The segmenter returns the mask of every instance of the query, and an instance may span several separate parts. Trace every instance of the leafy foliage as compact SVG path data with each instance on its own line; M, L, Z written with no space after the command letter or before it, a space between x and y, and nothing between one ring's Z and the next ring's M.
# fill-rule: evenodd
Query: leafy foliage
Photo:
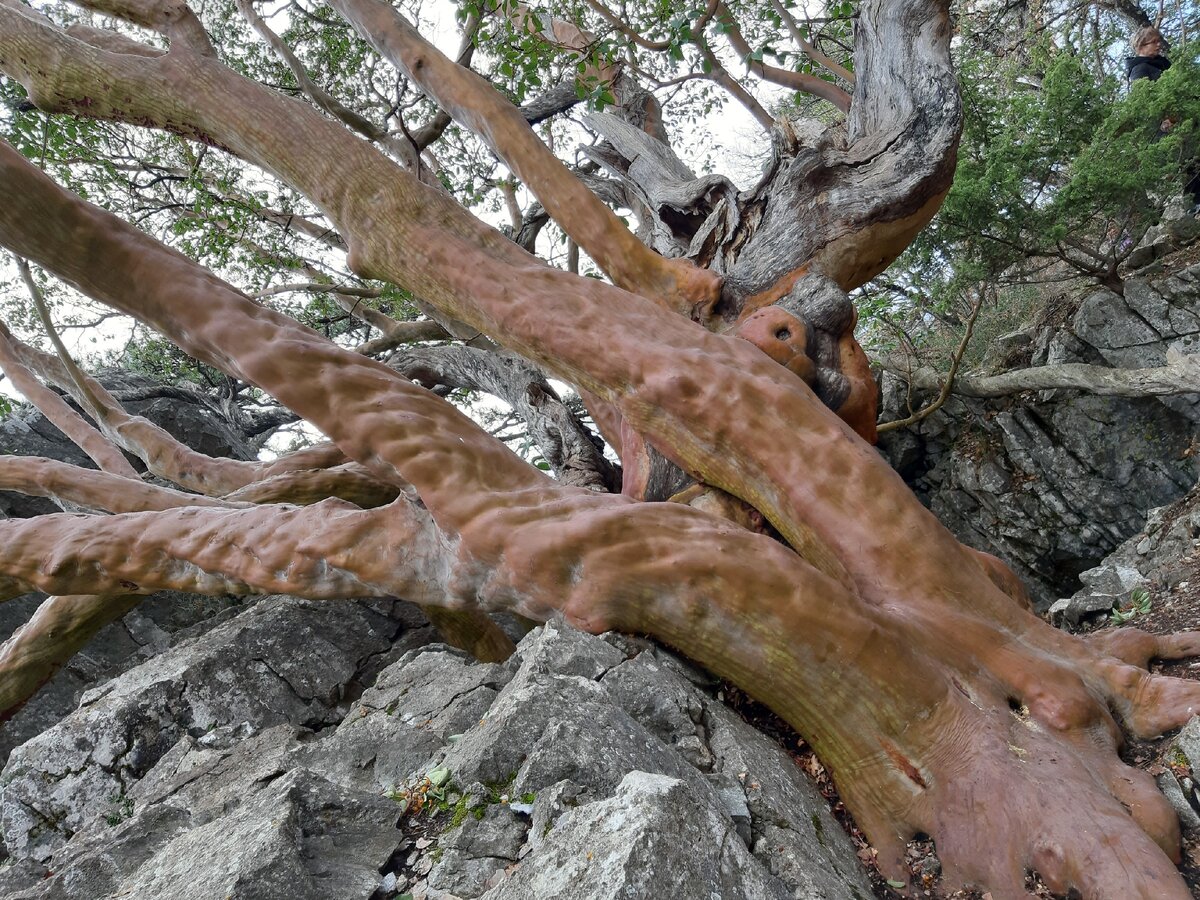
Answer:
M1097 31L1084 43L1078 34L1035 28L1005 44L997 32L973 33L967 19L959 59L964 105L964 128L955 181L938 216L883 278L866 290L858 306L865 320L874 322L877 344L894 347L891 325L905 322L906 340L942 348L934 355L946 358L945 348L957 342L965 312L979 294L996 293L997 300L988 299L980 325L986 334L989 322L1019 326L1005 311L1029 309L1023 286L1047 285L1046 297L1062 292L1052 286L1076 279L1113 286L1119 285L1124 261L1200 167L1197 127L1200 122L1200 73L1193 46L1176 48L1172 66L1156 83L1144 79L1127 86L1118 54L1124 49L1111 30Z
M1139 588L1132 591L1127 601L1114 606L1110 615L1110 619L1114 624L1123 625L1140 615L1147 615L1151 611L1152 603L1151 595L1144 589Z
M1076 56L1059 55L1051 61L1039 83L1027 81L1020 72L994 70L987 60L964 61L965 130L955 184L934 227L914 250L919 263L931 269L953 254L953 274L972 279L994 276L1031 257L1053 258L1097 279L1111 278L1123 257L1159 215L1164 200L1178 192L1195 150L1194 132L1200 113L1200 73L1193 62L1177 63L1158 83L1138 82L1125 98L1118 97L1114 79L1096 83ZM1159 126L1169 114L1180 122L1170 133L1160 134Z

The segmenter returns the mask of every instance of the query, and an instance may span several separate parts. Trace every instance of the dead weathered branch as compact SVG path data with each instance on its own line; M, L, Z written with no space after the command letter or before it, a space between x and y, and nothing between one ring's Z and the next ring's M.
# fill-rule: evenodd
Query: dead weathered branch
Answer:
M604 456L602 444L594 439L573 413L567 408L541 372L525 360L512 354L496 353L464 346L407 348L388 358L388 365L428 387L439 385L484 392L503 400L527 423L529 433L546 463L560 482L599 491L612 491L619 488L619 477L613 465Z
M966 397L991 398L1006 396L1021 392L1066 389L1095 394L1132 397L1145 396L1168 396L1200 393L1200 361L1193 356L1181 356L1164 366L1135 369L1114 368L1078 363L1069 363L1020 369L992 376L957 376L953 381L952 393ZM920 368L908 373L901 366L885 361L884 368L903 378L910 378L914 387L920 390L944 390L947 376L928 368Z

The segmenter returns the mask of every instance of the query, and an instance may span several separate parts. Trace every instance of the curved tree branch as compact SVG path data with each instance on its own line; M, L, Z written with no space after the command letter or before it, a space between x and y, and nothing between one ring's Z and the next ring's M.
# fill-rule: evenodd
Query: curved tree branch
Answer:
M40 412L93 460L102 470L127 480L138 480L137 474L115 446L87 422L57 394L44 386L18 358L13 346L14 339L4 324L0 322L0 366L15 388L37 407Z
M392 502L399 496L401 490L393 485L382 482L358 464L349 463L326 469L306 469L288 471L262 478L224 496L223 501L259 504L272 503L288 503L298 505L309 505L334 496L364 509L378 508Z
M440 341L452 339L452 335L439 323L432 321L415 321L405 322L392 320L383 327L384 323L375 315L368 317L363 315L363 320L376 327L380 327L384 334L380 337L364 342L355 348L355 352L367 356L374 356L394 349L404 344L428 341ZM375 310L370 310L380 316L385 315Z
M710 72L704 76L724 89L742 105L768 133L775 124L775 119L750 92L745 89L728 71L705 41L698 39L698 47L702 55L707 62Z
M0 600L37 590L53 594L145 594L167 589L210 595L290 593L318 600L374 596L401 596L417 602L445 602L430 571L442 559L439 539L427 513L404 499L381 509L364 511L336 499L302 507L267 505L234 510L192 507L104 516L47 515L0 521ZM132 556L127 549L136 542L140 552Z
M107 597L93 595L53 596L46 599L27 622L0 645L0 724L17 713L32 696L104 626L121 618L144 599L139 595L121 594Z
M184 0L97 0L90 8L157 32L168 40L173 50L214 58L216 53L199 19ZM131 47L125 52L133 52Z
M661 258L638 240L606 205L587 189L532 131L521 113L482 78L450 61L420 35L395 9L377 0L335 0L335 8L386 58L423 88L449 113L485 140L523 183L527 185L554 219L618 285L658 298L675 308L689 313L697 304L712 303L717 287L713 274Z
M74 393L83 407L95 415L100 406L99 402L89 389L85 377L67 350L56 330L41 292L34 280L29 265L25 260L18 258L17 265L30 294L42 325L62 365L67 372L75 389ZM105 469L129 478L138 478L137 474L116 448L112 446L113 454L120 459L116 469Z
M236 498L219 499L152 485L122 476L85 469L55 460L40 457L0 455L0 489L49 498L60 504L67 503L113 513L154 511L191 506L223 508L236 508L249 504L239 503Z
M376 298L382 295L382 291L376 288L309 282L304 283L288 283L274 286L255 293L251 295L253 299L263 299L281 294L298 292L315 293L330 293L357 298Z
M317 444L271 461L245 461L210 457L191 449L145 418L128 414L111 394L95 379L83 374L90 396L103 407L99 419L117 443L143 460L152 473L205 495L220 496L257 482L291 472L325 469L344 464L348 457L332 443ZM60 360L18 341L10 335L9 339L20 362L63 390L71 393L77 389ZM358 491L352 478L346 490ZM74 397L80 405L86 405L85 399Z
M820 51L804 37L796 21L780 0L771 0L772 6L787 28L794 41L809 58L852 86L856 82L853 73Z
M805 73L786 70L766 64L754 57L754 51L744 37L736 20L724 4L719 4L718 17L724 27L724 33L732 48L738 53L750 72L767 81L826 100L843 112L849 111L852 97L843 89L818 77Z
M951 365L944 384L936 398L924 408L903 419L880 424L877 428L878 433L882 433L910 426L924 420L943 406L952 393L959 368L972 336L983 302L984 297L982 292L974 304L966 323L963 336L951 360Z
M243 17L285 64L292 73L304 94L317 106L369 140L380 144L395 158L411 169L415 169L419 152L406 142L396 139L388 131L355 111L347 107L313 81L300 61L284 41L259 16L252 0L236 0L236 6Z

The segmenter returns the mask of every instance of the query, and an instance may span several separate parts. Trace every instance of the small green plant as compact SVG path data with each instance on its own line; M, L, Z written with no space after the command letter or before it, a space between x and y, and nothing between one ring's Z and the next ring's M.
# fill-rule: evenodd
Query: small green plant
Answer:
M1137 616L1149 614L1151 607L1151 597L1148 591L1139 587L1131 592L1128 601L1114 605L1109 619L1115 624L1125 624Z
M460 826L470 812L466 795L460 795L453 808L452 816L449 824L446 830L450 831Z
M114 827L133 816L134 812L134 800L122 793L110 795L107 799L109 803L113 805L113 809L105 816L105 821L110 827Z
M1190 760L1181 748L1175 746L1171 753L1170 765L1177 768L1190 769Z
M385 791L385 796L404 805L404 815L415 815L425 811L431 816L438 812L447 811L452 808L446 797L453 788L450 769L444 767L438 767L418 779L414 784L402 784Z

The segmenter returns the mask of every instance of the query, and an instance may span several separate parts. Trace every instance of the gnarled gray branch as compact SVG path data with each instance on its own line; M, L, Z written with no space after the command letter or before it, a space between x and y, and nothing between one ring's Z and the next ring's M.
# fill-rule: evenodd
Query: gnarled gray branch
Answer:
M1124 369L1078 363L1070 363L1020 369L991 376L956 376L951 393L967 397L996 398L1021 392L1062 389L1079 390L1087 393L1131 397L1200 394L1200 358L1182 355L1165 366L1135 369ZM940 390L945 381L945 377L928 367L910 371L895 363L885 362L882 367L922 390Z

